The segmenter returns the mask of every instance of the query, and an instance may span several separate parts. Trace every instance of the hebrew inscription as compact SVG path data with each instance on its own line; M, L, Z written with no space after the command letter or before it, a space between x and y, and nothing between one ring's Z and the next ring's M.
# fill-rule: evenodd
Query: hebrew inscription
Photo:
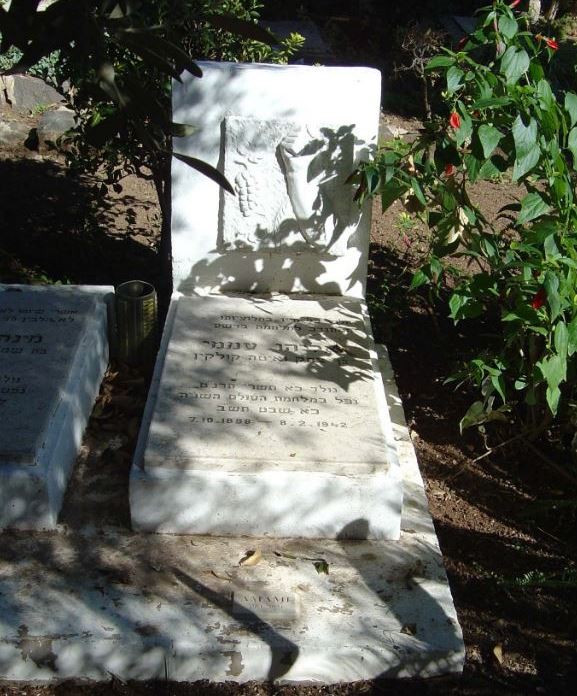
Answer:
M45 428L60 399L65 398L66 379L86 324L86 314L93 305L93 299L86 297L74 297L71 309L69 300L39 293L22 293L10 291L0 291L0 465L7 461L30 465L35 464L35 451L42 445Z
M154 418L145 466L206 467L226 461L226 467L258 466L258 461L273 467L275 461L294 468L311 465L330 470L340 462L350 463L362 469L382 465L387 461L375 390L378 377L373 371L371 328L359 302L332 298L321 302L304 302L285 299L258 303L245 299L211 298L184 298L180 301Z
M231 117L225 119L225 174L235 187L236 197L224 196L222 243L225 249L242 249L256 251L310 251L339 256L346 250L347 230L358 221L358 211L352 200L352 191L345 181L354 168L354 139L351 127L320 127L279 120L265 121Z

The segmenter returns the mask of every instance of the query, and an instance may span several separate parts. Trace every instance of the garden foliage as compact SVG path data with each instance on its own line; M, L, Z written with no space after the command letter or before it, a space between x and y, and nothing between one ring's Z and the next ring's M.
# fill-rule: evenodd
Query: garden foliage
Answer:
M431 242L426 263L413 275L412 288L427 286L449 290L448 311L454 322L483 320L483 325L498 329L491 335L479 339L478 349L456 378L469 381L480 390L480 396L462 420L461 428L495 419L505 420L505 413L513 409L529 430L538 430L571 407L577 355L577 93L553 91L548 75L558 47L554 38L532 33L526 16L517 12L518 1L497 0L480 11L476 30L455 48L431 59L426 70L442 82L445 112L427 122L419 138L411 144L396 142L385 147L357 172L358 200L380 193L383 211L399 198L417 208L431 231ZM471 198L471 186L480 179L509 180L519 186L518 196L502 209L499 221L488 221Z
M170 112L170 79L179 80L184 69L201 79L198 59L265 59L283 61L301 44L303 38L294 36L273 49L274 37L257 24L261 4L256 0L58 0L39 11L39 0L12 0L9 10L0 8L0 55L4 54L3 68L15 72L38 69L48 60L56 74L49 77L60 84L67 80L71 88L67 96L77 115L77 129L66 150L71 163L85 171L106 172L106 183L119 190L123 176L134 173L154 179L161 204L166 209L169 198L167 191L171 138L189 135L194 125L172 123ZM188 164L230 189L229 184L217 170L196 159L186 158Z

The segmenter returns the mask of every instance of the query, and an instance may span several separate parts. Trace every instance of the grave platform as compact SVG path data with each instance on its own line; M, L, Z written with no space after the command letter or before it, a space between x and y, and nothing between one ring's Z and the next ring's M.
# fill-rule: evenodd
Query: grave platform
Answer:
M24 529L50 529L55 527L67 481L90 413L108 362L107 310L106 297L113 293L112 287L75 286L52 287L5 285L0 287L0 528L9 527Z
M134 534L120 528L76 529L44 533L4 532L0 537L0 680L48 680L74 677L108 681L112 678L228 681L271 680L289 682L339 683L379 677L429 677L461 672L464 659L464 647L415 456L387 357L383 352L381 366L405 491L402 531L399 541L216 538L199 536ZM254 565L241 565L239 561L257 549L262 559Z
M351 297L239 296L177 297L165 330L165 341L158 358L159 371L152 384L131 477L130 502L134 529L155 532L313 538L395 539L399 537L402 495L399 465L368 315L363 301Z

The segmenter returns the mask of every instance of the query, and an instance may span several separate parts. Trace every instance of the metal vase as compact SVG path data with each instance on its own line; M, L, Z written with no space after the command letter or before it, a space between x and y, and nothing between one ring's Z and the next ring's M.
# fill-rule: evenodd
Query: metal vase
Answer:
M156 353L157 343L157 328L158 320L157 295L154 287L149 283L138 280L133 280L121 284L117 287L115 296L117 356L118 360L131 366L148 368L152 365Z

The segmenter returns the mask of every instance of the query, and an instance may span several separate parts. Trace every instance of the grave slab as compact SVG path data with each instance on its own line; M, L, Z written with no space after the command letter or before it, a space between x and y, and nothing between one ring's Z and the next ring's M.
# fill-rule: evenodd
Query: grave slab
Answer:
M113 288L85 286L50 287L0 286L0 528L49 529L55 526L69 474L78 450L83 432L108 362L107 309L105 298L113 292Z
M463 642L417 464L387 355L383 350L381 364L406 495L400 541L290 540L133 534L121 529L67 530L44 534L14 532L0 536L0 680L47 680L74 677L108 681L112 678L142 680L154 678L193 682L199 680L246 682L251 680L306 681L329 684L381 677L429 677L461 672L464 659ZM262 559L254 565L242 565L240 561L257 548Z
M399 537L402 494L398 461L366 307L362 301L351 298L295 296L182 297L175 301L174 317L165 329L166 352L159 355L159 384L153 383L131 480L130 498L133 527L138 530L160 532L284 537L393 539Z

